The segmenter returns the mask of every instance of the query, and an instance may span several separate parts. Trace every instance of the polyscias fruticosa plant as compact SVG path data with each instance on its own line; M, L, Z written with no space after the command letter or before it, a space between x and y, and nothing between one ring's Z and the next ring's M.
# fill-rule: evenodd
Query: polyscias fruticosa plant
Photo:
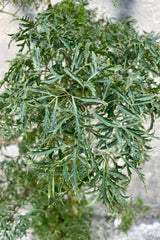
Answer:
M92 193L95 197L93 201L102 200L111 211L119 213L128 208L127 197L125 193L133 172L137 173L141 180L144 181L144 176L140 170L140 164L147 159L147 153L150 149L149 143L154 136L152 132L154 120L159 111L159 85L155 79L159 75L160 61L160 47L157 41L159 37L150 33L144 33L140 35L134 27L135 22L131 20L105 19L95 20L95 12L86 8L87 1L78 1L68 0L60 3L38 14L34 22L24 17L20 20L19 31L12 35L12 41L16 42L19 49L16 58L11 61L10 67L1 84L5 86L5 90L0 97L0 135L9 142L14 139L21 137L19 161L25 161L27 171L24 175L25 181L20 181L25 187L24 200L21 194L21 201L30 203L36 211L42 211L44 215L48 208L56 207L59 203L70 199L71 204L82 199L84 194ZM150 126L146 129L145 122L150 117ZM14 214L6 221L13 222ZM59 238L53 237L45 239L68 239L63 237ZM34 217L35 211L32 209L30 216ZM18 191L16 197L24 191Z

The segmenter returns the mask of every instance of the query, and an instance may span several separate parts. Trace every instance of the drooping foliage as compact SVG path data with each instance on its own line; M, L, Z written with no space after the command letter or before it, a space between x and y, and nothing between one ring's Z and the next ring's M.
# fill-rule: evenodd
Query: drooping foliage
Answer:
M33 170L35 188L42 184L42 192L47 193L49 206L55 205L67 195L72 193L80 201L83 192L88 193L94 193L95 197L93 201L101 199L111 211L118 212L127 207L125 192L132 176L132 172L136 172L143 182L144 177L140 170L140 164L147 159L147 153L150 148L149 143L153 136L152 131L154 121L159 109L159 84L155 81L155 77L159 76L160 62L160 47L157 41L159 37L153 34L144 33L140 35L134 27L135 23L132 19L123 20L113 19L105 19L95 20L95 12L86 9L87 1L80 1L66 0L38 14L34 22L24 17L20 20L19 31L12 35L12 41L16 42L19 49L16 58L11 61L9 69L2 83L6 89L0 97L0 135L8 141L22 136L22 140L19 145L20 149L20 158L24 158L27 163L28 168ZM150 117L151 121L149 127L145 127L145 122ZM29 202L30 195L26 195Z

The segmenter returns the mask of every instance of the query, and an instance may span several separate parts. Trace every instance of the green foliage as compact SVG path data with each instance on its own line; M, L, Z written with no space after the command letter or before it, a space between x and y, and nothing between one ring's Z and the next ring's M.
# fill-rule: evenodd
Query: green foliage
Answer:
M81 203L74 202L73 199L69 199L61 204L59 203L54 207L43 213L36 214L36 218L33 221L32 226L34 229L34 234L40 238L38 239L50 240L54 240L52 239L58 240L62 239L69 240L75 239L79 240L88 239L90 238L90 231L91 215L90 211L86 206L86 202L84 201L79 202Z
M135 219L135 213L132 208L126 208L125 211L124 210L121 214L121 222L119 226L118 225L117 229L122 232L127 233L127 232L131 226L133 222Z
M140 215L146 212L149 211L150 207L148 206L144 206L144 203L142 199L138 198L137 203L134 204L134 206L136 210L138 216L142 216Z
M114 1L116 0L112 0L114 6L117 8L119 4L120 0Z
M1 212L0 225L0 239L7 240L14 240L19 238L21 239L26 234L26 230L30 227L34 230L33 238L35 234L35 239L52 240L58 240L79 239L81 240L89 238L89 229L91 216L91 212L90 208L86 207L86 202L83 197L80 203L78 203L72 194L66 195L64 201L58 202L53 206L48 204L48 194L46 186L47 182L45 178L38 183L37 182L37 173L42 174L42 173L35 171L33 168L27 169L27 164L25 160L20 158L16 160L15 159L5 158L7 159L1 163L1 170L3 171L3 175L0 179L1 183L1 195L0 208Z
M125 193L133 171L137 173L143 182L144 177L140 170L140 164L146 160L150 141L153 137L152 128L159 106L159 86L155 79L159 75L160 61L160 47L157 41L159 37L152 34L145 33L141 36L134 27L135 22L129 19L125 20L105 19L95 20L95 12L85 8L87 1L66 0L37 15L35 22L24 17L20 20L19 31L12 35L12 41L16 42L19 49L16 58L11 61L9 69L2 83L6 88L5 92L0 96L0 135L8 141L22 136L20 147L21 158L26 160L27 168L31 169L35 176L34 184L36 193L41 192L40 200L34 204L34 209L38 203L40 210L44 202L44 194L48 196L44 206L53 206L61 201L65 201L64 196L74 194L79 202L84 194L94 192L97 200L102 200L111 211L120 213L128 209L127 197ZM150 127L146 129L144 124L148 116L152 117Z
M0 239L7 240L17 239L18 237L22 237L25 233L29 226L29 222L28 217L18 213L19 208L24 206L25 204L25 200L27 204L27 195L26 197L27 192L24 191L25 187L26 186L22 186L22 181L26 181L25 180L26 173L21 169L26 168L26 165L22 159L21 164L20 163L19 165L17 161L6 158L1 164L0 188L1 192L0 205L0 230L1 228L0 235Z
M117 229L122 232L127 233L127 232L131 226L133 222L136 222L136 219L140 217L149 210L149 206L144 206L144 205L143 201L139 198L138 198L137 202L133 204L131 200L131 203L130 203L132 207L130 208L126 208L124 212L122 212L120 218L121 216L121 222Z

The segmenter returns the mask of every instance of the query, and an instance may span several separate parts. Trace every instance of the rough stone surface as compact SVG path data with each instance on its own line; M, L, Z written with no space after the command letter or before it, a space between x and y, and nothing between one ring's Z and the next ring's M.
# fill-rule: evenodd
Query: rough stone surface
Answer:
M13 58L15 55L17 50L15 44L13 43L11 48L9 50L8 48L8 44L10 40L10 38L8 34L11 34L17 31L17 26L18 26L16 22L12 22L10 21L14 18L10 15L4 14L5 13L0 13L0 81L7 70L9 65L7 61L13 59ZM14 12L15 10L15 8L14 7L10 5L7 9L4 10Z
M150 224L146 224L142 223L137 225L132 226L129 232L128 231L128 235L126 235L122 233L118 234L113 234L110 238L109 236L108 240L154 240L159 240L160 238L160 222L155 221L154 223Z
M105 16L112 17L116 17L121 18L129 16L137 20L140 30L150 31L154 31L159 32L160 30L160 1L154 0L120 0L119 7L115 8L112 3L112 0L91 0L90 2L90 6L98 9L99 15L104 14Z
M103 240L155 240L160 240L160 209L155 209L154 207L154 213L152 208L140 218L136 219L136 221L132 226L128 232L127 234L122 233L117 230L116 229L120 223L120 219L116 219L113 221L108 221L108 214L103 204L99 202L94 205L93 219L92 222L92 233L91 240L98 240L96 239Z

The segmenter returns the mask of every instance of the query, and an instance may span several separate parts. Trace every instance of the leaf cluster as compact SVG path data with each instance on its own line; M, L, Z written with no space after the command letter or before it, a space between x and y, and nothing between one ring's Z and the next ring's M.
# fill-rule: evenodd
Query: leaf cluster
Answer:
M45 187L47 183L45 178L38 183L37 182L37 172L34 168L27 169L27 164L26 159L19 158L15 159L9 158L8 157L1 163L1 170L3 174L0 178L1 187L0 188L1 192L0 211L0 239L7 240L23 239L24 235L28 233L28 228L32 229L32 239L36 239L53 240L57 240L64 239L62 240L76 239L78 240L89 239L90 232L89 228L91 219L91 209L87 207L85 198L82 199L80 203L78 203L72 194L65 196L65 199L53 206L48 206L48 193Z
M159 36L152 34L144 33L140 35L134 27L135 23L132 19L121 20L117 19L105 19L95 20L95 12L87 9L85 1L64 1L38 14L34 22L24 17L20 20L19 31L12 35L12 41L16 42L19 49L17 56L13 59L2 83L6 88L5 92L0 96L0 106L1 110L0 117L0 134L9 140L22 136L22 141L20 145L21 156L25 157L37 173L37 182L45 181L46 185L41 191L47 191L50 205L55 204L67 194L74 193L77 199L81 200L82 190L86 193L95 193L98 200L102 199L110 210L118 212L124 209L127 204L125 192L131 179L132 172L136 172L143 182L144 177L140 170L140 164L147 159L147 153L150 149L149 142L153 137L152 129L156 115L159 110L159 84L155 81L155 77L159 76L160 62L160 47L158 42ZM149 115L152 121L147 129L144 124Z
M36 168L46 168L50 186L54 177L54 192L48 194L54 198L63 190L63 184L67 186L68 190L73 189L77 197L80 197L79 189L83 186L94 189L99 195L99 199L103 199L110 208L115 204L119 204L124 201L122 192L128 184L133 169L143 180L143 176L138 169L139 164L146 159L146 150L150 149L147 144L151 137L149 133L155 116L158 99L159 86L153 78L159 74L159 45L156 41L158 37L146 34L141 36L133 27L133 21L111 20L94 20L92 12L86 9L82 3L76 3L72 0L61 3L39 14L34 22L25 18L21 19L19 33L13 34L12 38L20 48L16 58L11 63L9 71L5 75L4 82L6 90L1 96L0 100L1 110L2 131L4 135L13 138L23 135L23 139L21 145L25 145L25 154ZM144 120L149 114L152 119L151 126L147 131L144 127Z

